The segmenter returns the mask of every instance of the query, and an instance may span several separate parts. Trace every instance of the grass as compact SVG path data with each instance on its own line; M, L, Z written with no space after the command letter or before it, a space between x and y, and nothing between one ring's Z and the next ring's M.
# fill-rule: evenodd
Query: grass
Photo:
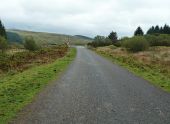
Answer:
M4 124L9 122L10 120L16 116L17 112L18 112L25 106L32 101L36 94L42 90L47 84L53 80L57 79L57 78L61 72L65 70L68 65L74 58L76 54L76 49L72 48L65 57L58 59L54 62L50 64L47 64L28 69L28 70L25 71L11 76L7 76L1 80L0 81L0 124Z
M159 51L157 51L158 49L155 50L155 48L151 48L150 51L147 51L134 54L135 53L129 53L125 50L120 48L113 48L112 50L112 46L109 47L103 47L95 49L96 52L101 55L109 59L113 62L122 66L126 68L133 73L138 76L142 77L147 80L154 85L161 88L166 91L170 92L170 70L169 59L167 62L167 56L165 57L162 56L166 54L159 54L163 52ZM152 58L152 54L160 57L160 59L153 57ZM166 50L166 49L170 50L170 48L166 47L168 48L162 48L162 50ZM166 57L166 61L164 60ZM166 53L168 53L167 51Z

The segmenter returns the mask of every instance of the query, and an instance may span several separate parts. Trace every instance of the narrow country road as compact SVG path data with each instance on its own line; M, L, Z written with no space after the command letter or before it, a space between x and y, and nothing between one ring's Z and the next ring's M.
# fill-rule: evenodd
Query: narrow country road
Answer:
M18 117L13 123L16 124L170 124L170 94L163 91L153 86L143 79L136 76L121 67L120 67L97 55L93 52L82 47L77 47L77 56L74 62L70 66L60 79L47 87L34 101L34 102L24 109Z

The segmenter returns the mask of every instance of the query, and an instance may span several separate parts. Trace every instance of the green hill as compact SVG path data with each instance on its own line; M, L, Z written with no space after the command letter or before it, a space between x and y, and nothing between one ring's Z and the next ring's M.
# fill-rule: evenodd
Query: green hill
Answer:
M75 37L87 40L92 40L94 39L86 36L80 35L75 35Z
M8 32L7 30L7 38L9 42L11 42L22 43L23 41L22 37L18 34L13 32Z
M52 33L40 32L27 31L19 30L8 30L8 32L15 33L21 36L22 40L23 39L28 36L32 36L36 41L37 43L41 45L56 44L62 44L68 42L69 40L71 44L74 45L83 45L87 44L87 43L92 41L91 39L87 39L80 37L67 35L59 34Z

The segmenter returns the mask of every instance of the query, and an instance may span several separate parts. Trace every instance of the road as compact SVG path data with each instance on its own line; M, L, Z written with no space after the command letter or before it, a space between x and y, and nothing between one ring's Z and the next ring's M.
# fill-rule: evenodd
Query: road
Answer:
M77 47L77 56L74 62L70 65L68 69L61 78L50 85L43 91L38 95L36 99L21 112L18 117L13 123L16 124L170 124L170 94L163 91L155 87L143 79L134 75L127 70L119 66L114 64L93 52L82 47Z

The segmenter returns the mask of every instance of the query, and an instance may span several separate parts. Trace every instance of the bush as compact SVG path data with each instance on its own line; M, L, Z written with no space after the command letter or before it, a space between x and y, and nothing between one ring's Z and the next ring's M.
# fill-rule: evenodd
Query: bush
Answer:
M7 40L4 38L0 36L0 49L2 52L7 49L8 45Z
M166 34L157 34L155 35L146 35L145 38L146 38L150 45L151 46L170 46L170 35Z
M89 46L96 47L107 46L112 44L112 41L108 38L103 37L105 36L96 36L93 41L94 42L88 43Z
M136 36L132 38L129 38L123 41L122 43L123 47L124 47L133 52L137 52L147 50L149 48L149 44L145 38L141 36Z
M34 39L31 37L27 37L25 40L24 47L30 51L34 51L39 49L38 48L37 44L36 44Z
M68 47L64 45L60 46L53 46L40 49L36 51L30 51L18 52L14 54L8 54L4 52L5 53L0 52L0 73L3 72L7 72L12 70L13 71L22 71L30 67L35 64L36 65L38 65L48 63L53 61L66 55L67 51L68 51Z
M113 44L113 45L117 47L121 47L121 41L117 41L117 42Z

